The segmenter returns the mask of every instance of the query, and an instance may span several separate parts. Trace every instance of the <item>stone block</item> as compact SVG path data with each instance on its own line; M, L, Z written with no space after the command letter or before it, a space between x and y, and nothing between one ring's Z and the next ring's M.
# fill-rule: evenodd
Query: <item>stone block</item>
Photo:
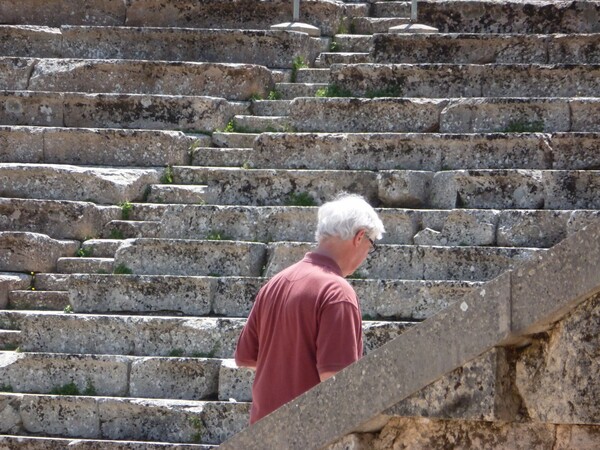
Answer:
M15 290L21 290L29 288L31 286L32 280L31 276L26 274L6 272L0 272L0 309L6 309L9 301L9 292Z
M378 188L378 197L382 205L389 207L419 208L427 205L430 194L431 183L434 173L422 171L395 170L393 171L380 171L377 176Z
M22 58L0 57L0 85L3 90L28 90L28 79L35 66L38 61L31 59Z
M499 216L497 232L497 245L505 247L528 247L549 248L558 243L567 236L567 224L571 215L571 211L559 211L537 210L532 211L522 210L507 210L499 212Z
M523 129L550 132L573 131L581 131L572 127L569 102L560 98L497 98L454 99L440 114L440 131L447 133L463 133L504 132ZM592 102L584 109L589 112L596 104Z
M0 270L20 272L51 272L55 271L58 258L62 256L73 255L79 247L79 242L75 241L61 240L56 240L42 234L23 232L0 232Z
M66 0L56 4L47 2L43 0L8 0L0 6L0 15L3 19L3 23L57 26L65 24L84 24L100 26L124 24L127 10L126 2L116 1L107 2L94 0L86 0L86 8L81 8L81 2L77 0Z
M62 35L60 29L45 26L19 25L0 25L0 50L2 55L16 57L29 57L33 56L44 57L61 57L62 53ZM7 4L3 3L0 8L4 8ZM3 11L0 15L2 17L6 17Z
M61 274L76 274L80 273L85 274L96 274L94 273L103 274L112 273L115 267L114 262L114 258L86 257L85 258L79 257L63 257L65 258L58 258L56 271Z
M419 243L415 238L416 245L439 245L444 246L448 245L469 246L487 246L496 245L496 229L500 212L492 210L471 210L457 209L452 211L436 210L423 211L421 215L421 226L435 231L438 233L429 233L427 238L421 235Z
M101 312L165 312L199 316L210 314L212 293L216 286L217 279L202 277L191 277L136 275L73 275L68 282L70 303L76 312L96 313Z
M567 223L567 235L571 235L578 232L583 230L584 227L597 223L600 215L600 211L588 210L579 210L575 211L572 211Z
M252 399L252 385L254 381L255 371L251 369L241 367L237 367L234 360L222 360L221 368L219 374L219 400L229 401L234 400L238 402L250 402Z
M222 277L216 280L216 287L213 295L212 310L213 314L222 315L228 317L247 317L253 305L254 299L260 288L267 280L263 278L238 277Z
M431 132L438 131L440 125L439 116L448 101L432 99L412 99L390 98L367 99L357 98L299 98L292 101L290 118L295 130L303 132L311 131L324 132ZM387 120L379 120L385 116Z
M222 97L231 100L247 100L253 95L267 96L274 86L270 71L264 67L247 64L225 64L193 62L183 63L175 63L151 61L46 59L38 62L32 72L28 87L32 90L66 92L106 93L202 96ZM2 81L3 66L0 59L0 85ZM20 61L12 59L13 65Z
M64 94L58 93L52 93L24 91L13 91L3 90L0 94L0 101L3 107L0 110L0 122L5 125L25 125L48 126L63 126L64 102Z
M20 432L22 428L20 409L21 405L22 395L7 394L0 394L0 432L4 434L15 434Z
M556 133L551 136L549 143L552 149L553 164L551 168L558 170L593 170L600 166L600 133Z
M421 212L416 210L408 209L383 208L376 210L385 227L386 232L384 234L382 240L377 242L381 244L413 244L413 237L417 232L421 218Z
M363 321L363 333L364 345L363 354L367 355L380 347L396 338L415 324L413 322L391 321Z
M198 400L216 395L218 391L218 383L220 360L215 359L181 358L171 357L173 358L139 358L133 361L131 365L129 395L138 398L161 398Z
M443 209L462 208L484 208L507 209L515 208L532 209L538 209L549 206L546 203L544 176L542 171L534 170L519 170L463 170L439 172L433 177L430 202L430 207Z
M600 199L598 193L600 189L600 171L596 170L589 170L587 171L579 170L577 171L548 171L543 173L543 178L545 194L545 202L544 207L548 209L596 209L600 208Z
M208 275L213 276L260 276L265 257L266 245L258 243L223 241L205 241L158 239L142 239L125 240L115 255L115 266L122 264L138 275L173 275L196 276Z
M600 125L598 122L597 118L600 114L600 101L596 98L584 98L580 99L571 99L569 103L571 114L571 129L564 131L585 132L600 132Z
M11 231L25 231L46 234L58 239L72 239L83 240L88 237L99 236L103 227L109 221L121 216L120 208L99 206L92 203L48 200L22 199L12 199L0 198L0 230Z
M97 167L85 167L66 165L5 163L0 165L0 191L0 195L7 197L44 199L51 200L93 201L97 203L114 204L126 201L134 201L142 198L147 185L158 182L163 170L151 168L144 169Z
M548 63L553 64L559 63L574 64L598 64L600 61L600 49L597 44L596 34L578 34L558 34L548 39Z
M233 114L232 107L226 99L209 97L149 95L131 94L90 94L66 93L64 101L64 123L67 127L102 128L122 128L155 129L159 130L172 129L177 129L189 131L212 131L218 128L224 128Z
M53 390L62 388L68 384L73 383L82 395L93 389L93 395L110 396L125 396L129 393L128 378L129 362L127 357L119 356L87 355L68 355L33 353L19 353L9 352L0 354L0 372L4 385L10 385L15 392L28 393L49 393Z
M0 126L0 162L10 162L33 163L43 162L44 157L43 127L20 127Z

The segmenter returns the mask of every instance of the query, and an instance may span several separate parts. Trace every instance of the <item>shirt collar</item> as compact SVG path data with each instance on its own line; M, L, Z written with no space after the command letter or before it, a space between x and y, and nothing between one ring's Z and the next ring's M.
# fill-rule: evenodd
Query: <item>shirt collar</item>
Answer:
M305 254L303 261L307 262L327 268L331 270L340 276L342 276L342 272L340 268L336 262L331 258L327 256L314 252L309 252Z

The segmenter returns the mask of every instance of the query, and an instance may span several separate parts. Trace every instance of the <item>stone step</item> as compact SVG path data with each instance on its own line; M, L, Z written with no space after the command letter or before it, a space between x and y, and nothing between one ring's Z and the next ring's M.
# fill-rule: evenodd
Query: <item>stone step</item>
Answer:
M87 128L170 129L210 132L215 129L225 127L230 118L236 114L241 114L249 108L249 104L233 104L222 98L208 97L126 94L94 94L21 91L2 91L0 100L9 106L0 112L0 123L4 125L18 125Z
M437 172L432 181L431 206L435 208L452 208L456 207L475 208L482 207L486 208L511 209L600 209L600 170L578 171L500 170L457 170L459 171Z
M149 28L102 26L72 26L64 25L58 28L27 26L0 25L0 55L16 57L93 59L114 59L174 61L256 64L273 68L292 68L293 59L301 56L310 66L321 50L322 42L303 33L289 33L285 31L260 30L172 28L153 27Z
M174 443L167 443L125 440L124 441L108 440L78 439L24 436L4 435L0 435L0 445L3 445L12 450L62 450L66 448L75 449L86 449L121 450L164 450L173 448ZM216 445L200 444L183 444L176 447L192 450L210 450L216 448Z
M77 313L137 313L205 316L211 314L228 317L247 317L252 307L255 295L267 279L259 277L197 277L137 275L83 275L72 275L69 281L69 297L72 310ZM423 320L457 301L471 289L478 286L478 282L402 280L349 279L360 299L361 309L365 319L388 320Z
M285 116L289 115L290 109L290 100L261 100L257 101L253 101L251 107L251 111L253 115L260 116Z
M403 17L361 17L353 18L351 24L354 33L361 35L367 34L384 33L388 32L389 28L400 25L409 24L410 22L410 15Z
M143 200L147 185L158 183L165 169L145 168L131 168L89 167L68 165L40 164L0 163L0 196L6 197L54 200L60 200L89 201L106 204L116 204L127 201Z
M600 168L599 133L511 133L452 134L420 133L298 133L263 134L256 139L253 152L248 154L247 161L253 167L278 169L385 170L397 169L438 171L460 169L553 169L562 170L571 169L586 170Z
M569 235L578 231L595 220L599 213L593 210L474 210L464 209L442 210L424 210L385 208L376 210L386 226L386 230L381 243L389 244L455 246L474 246L531 247L548 248L556 244ZM313 242L317 213L317 207L276 207L185 205L166 205L161 213L162 223L160 237L183 239L221 239L266 242L290 241ZM134 215L139 207L139 216L155 214L155 205L135 204Z
M18 330L8 330L0 329L0 351L8 350L12 351L16 349L20 346L21 342L21 332Z
M380 245L377 252L371 255L357 271L354 276L361 278L373 278L415 280L487 281L522 262L530 260L546 250L531 248L476 247L403 246L393 245ZM302 258L305 253L311 250L311 244L303 243L279 243L271 246L269 259L264 276L269 277Z
M0 162L9 162L113 166L163 166L189 163L189 148L211 145L211 137L204 135L187 135L177 131L73 128L16 126L0 126L0 141L5 144L0 150Z
M247 166L247 164L252 158L254 151L252 148L229 148L207 147L194 148L191 160L191 165L225 167L238 167Z
M270 70L262 66L247 64L231 64L125 60L40 59L0 57L0 90L18 90L95 93L206 96L221 97L236 101L249 100L253 95L266 96L275 86Z
M294 130L302 132L418 132L466 133L535 131L544 132L593 132L600 131L600 122L596 121L600 108L600 98L470 98L464 99L378 98L370 99L348 98L299 98L292 101L290 120Z
M292 100L298 97L314 97L319 90L327 87L327 83L303 83L298 82L294 83L278 83L276 89L281 94L284 99Z
M3 314L19 325L22 335L21 351L25 352L148 356L167 356L176 354L180 357L193 357L232 358L238 337L245 323L245 319L197 317L134 316L114 315L68 314L55 312L5 311ZM363 321L365 352L368 352L390 341L412 326L414 322ZM63 337L69 334L69 340Z
M69 296L67 291L48 291L26 290L9 291L9 306L11 309L26 310L52 310L63 311L69 304Z
M490 65L406 64L383 65L374 64L370 65L331 65L331 80L334 85L349 92L356 97L423 97L432 98L467 97L595 97L600 90L600 65L561 65L499 64Z
M81 256L92 257L113 258L115 253L120 246L122 242L120 239L90 239L83 242L81 246ZM125 221L112 221L115 222L127 222Z
M114 263L114 258L86 257L85 258L79 257L64 257L57 260L57 272L65 274L84 273L112 273L117 266Z
M243 115L236 115L233 120L235 129L241 132L257 133L266 132L279 132L290 131L289 121L287 116L265 116Z
M79 241L54 239L44 234L26 232L0 231L0 271L21 272L30 274L32 277L39 272L55 272L57 268L57 260L63 257L75 255L80 247ZM9 281L9 286L13 289L16 289L10 285L19 284L22 282L14 283L14 279Z
M4 385L10 386L15 393L34 394L51 394L57 391L66 390L66 386L72 387L71 391L81 395L111 397L155 398L185 400L202 400L215 399L218 395L221 360L202 357L142 357L109 355L30 353L0 352L0 372Z
M342 34L336 34L333 39L335 43L336 51L351 53L369 53L373 50L374 35L368 35Z
M72 275L68 274L48 273L36 273L32 283L36 290L41 291L67 291L70 278Z
M355 64L370 63L374 61L370 53L356 52L322 52L320 55L319 60L315 63L318 68L328 68L335 64Z
M107 223L102 232L103 239L113 240L120 243L121 239L141 237L158 237L160 234L161 224L157 221L123 220L114 220ZM105 256L113 257L115 253L107 254Z
M297 70L296 77L296 83L328 83L330 78L330 73L328 69L308 68L301 68Z
M260 276L265 264L267 246L261 243L224 241L181 240L171 239L141 239L126 240L116 253L114 262L115 266L128 267L134 274L147 275L228 276Z
M410 17L411 11L411 1L379 1L371 3L371 14L375 17Z
M7 419L3 425L15 435L25 435L32 434L75 438L190 443L201 443L218 444L247 426L250 407L247 403L152 399L131 399L104 397L76 396L54 396L30 394L5 394L0 394L0 400L5 407Z
M597 47L598 34L489 34L441 33L439 34L378 34L373 37L373 61L377 63L435 63L474 64L600 64L600 52Z
M212 141L214 146L221 148L252 148L254 140L259 135L256 133L247 133L225 132L214 132L212 135Z
M147 200L154 203L172 203L195 204L202 204L206 203L207 194L206 196L207 187L202 185L198 186L171 184L155 184L150 186L150 190ZM146 234L139 230L139 236L132 236L131 233L124 233L125 236L130 237L139 237Z

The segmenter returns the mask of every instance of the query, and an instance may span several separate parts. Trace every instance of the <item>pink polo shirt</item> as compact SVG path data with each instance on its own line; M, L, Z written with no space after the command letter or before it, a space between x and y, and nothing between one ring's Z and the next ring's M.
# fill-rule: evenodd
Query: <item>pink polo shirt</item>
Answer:
M340 370L362 357L362 321L357 297L352 287L342 276L340 268L333 260L325 256L310 252L302 260L279 273L263 286L259 292L247 322L239 338L235 354L236 363L240 366L257 364L256 375L252 390L253 401L249 423L253 423L311 388L320 382L319 373Z

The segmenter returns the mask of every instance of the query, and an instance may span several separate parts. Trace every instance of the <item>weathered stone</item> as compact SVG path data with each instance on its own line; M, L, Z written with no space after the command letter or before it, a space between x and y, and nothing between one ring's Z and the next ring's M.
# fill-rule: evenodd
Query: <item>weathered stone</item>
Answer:
M240 278L228 277L224 278L217 279L216 287L213 298L212 312L218 315L222 315L228 317L247 317L252 307L255 296L260 288L267 280L263 278L252 278L246 277Z
M89 256L99 257L106 258L113 258L115 253L123 242L119 239L88 239L81 243L81 249L85 252L89 253Z
M33 59L17 58L8 58L0 57L0 85L3 90L27 90L29 77L35 66L37 61Z
M66 444L70 450L177 450L189 450L191 444L181 444L150 442L122 441L69 439L65 438L61 439L24 436L0 436L0 445L5 445L12 450L64 450ZM195 444L194 449L201 450L211 450L215 446Z
M377 175L378 187L378 198L384 206L393 207L418 208L427 205L430 194L431 182L433 178L433 172L398 170L393 171L382 171Z
M467 246L496 245L496 229L498 221L499 212L491 210L461 210L441 211L432 210L428 211L423 211L420 216L423 227L439 232L439 234L431 233L426 240L423 235L418 243L415 236L415 244L420 245L450 245Z
M0 162L26 162L35 163L42 162L44 157L44 151L43 128L34 128L8 127L0 126Z
M202 204L206 203L206 186L201 185L197 186L187 185L159 184L155 184L150 187L147 202L158 203L181 204ZM138 236L128 236L131 237L142 237L142 235Z
M586 171L547 171L543 173L543 178L545 194L545 202L544 207L548 209L600 209L600 201L600 171L596 170L590 170Z
M53 272L56 268L57 259L62 256L73 255L79 247L79 242L75 241L61 240L56 240L42 234L23 232L0 232L0 270L20 272Z
M126 2L118 1L86 1L86 8L81 8L81 3L77 0L65 0L57 4L53 4L40 0L8 0L0 5L0 15L3 19L3 23L57 26L65 24L113 25L124 25L127 9Z
M558 425L556 432L556 441L553 448L557 450L567 450L575 448L582 450L595 450L600 439L600 427L596 426Z
M590 98L586 99L572 99L569 103L571 114L571 129L567 131L584 132L600 132L600 125L598 122L597 118L600 114L600 103L597 98Z
M0 99L3 106L0 110L0 122L5 125L28 125L51 126L63 126L64 94L58 93L51 93L24 91L11 91L3 90L0 94Z
M60 200L90 201L107 204L115 204L126 201L134 201L142 198L147 185L158 182L163 170L150 168L144 169L89 167L83 167L67 165L35 164L21 164L5 163L0 165L0 195L8 197Z
M199 276L203 275L234 276L260 276L265 256L266 246L258 243L221 241L202 241L159 239L134 239L125 241L115 255L115 262L117 266L122 264L132 270L134 274L145 275L174 275Z
M9 231L24 231L41 233L60 239L75 239L82 240L88 237L100 235L102 229L107 222L121 216L120 208L114 207L99 206L92 203L46 200L20 199L10 199L0 198L0 230Z
M506 210L500 212L499 216L497 234L497 245L502 246L529 247L536 247L547 248L551 247L559 242L567 236L567 223L571 215L571 211L555 211L539 210L535 211L513 210Z
M548 63L554 64L559 63L592 64L598 64L600 61L600 49L597 44L597 34L558 34L548 37Z
M600 134L596 133L557 133L552 135L549 143L552 149L552 168L558 170L593 170L600 167Z
M600 211L586 210L580 210L578 211L573 211L570 216L567 223L567 235L571 235L578 232L583 230L584 227L597 223L600 215Z
M179 63L148 61L127 61L44 59L37 63L29 80L28 88L32 90L80 92L94 93L105 92L128 94L207 96L221 97L232 100L248 100L252 95L267 96L274 86L270 71L263 67L249 64ZM2 83L2 68L0 64L0 83ZM12 60L13 64L19 62L28 60Z
M411 322L407 322L377 321L363 321L363 331L364 345L363 354L368 354L373 351L396 338L415 324Z
M75 274L82 273L80 274L112 273L115 268L114 262L114 258L86 257L85 258L79 257L66 257L58 259L56 269L59 274Z
M9 293L9 304L12 309L25 310L52 310L63 311L69 304L68 294L63 291L45 291L23 290L17 290Z
M15 434L21 431L21 416L20 411L22 396L18 395L0 395L0 433L7 434Z
M26 289L31 286L32 281L32 277L29 275L18 273L0 272L0 309L6 309L9 299L9 291L18 290Z
M28 393L49 393L55 389L60 389L68 384L73 383L81 394L86 394L113 396L126 396L128 392L128 374L129 362L126 357L118 356L88 355L84 357L77 355L67 355L32 353L18 353L11 352L0 354L0 372L4 385L10 385L15 392Z
M290 118L295 129L299 131L342 132L431 132L438 131L440 124L439 119L442 109L447 105L447 100L425 99L410 99L388 98L371 99L353 98L299 98L292 101ZM382 116L387 117L385 121L380 120Z
M74 311L91 313L106 312L158 312L181 313L191 315L208 315L211 310L212 291L215 289L216 279L203 277L150 276L140 275L126 275L122 276L106 275L75 275L69 278L69 292L70 302Z
M238 402L248 401L252 401L252 385L254 381L255 371L251 369L241 367L237 367L234 360L222 360L221 367L219 374L219 400L231 401L232 399Z
M218 382L220 361L216 359L162 358L139 358L131 362L129 396L141 398L161 398L197 400L216 395L218 391Z
M60 57L62 53L62 36L60 29L47 27L26 25L22 26L0 25L0 54L5 56L20 57L30 57L35 54L41 57ZM3 3L0 7L1 9L7 4ZM3 13L0 16L5 17Z

